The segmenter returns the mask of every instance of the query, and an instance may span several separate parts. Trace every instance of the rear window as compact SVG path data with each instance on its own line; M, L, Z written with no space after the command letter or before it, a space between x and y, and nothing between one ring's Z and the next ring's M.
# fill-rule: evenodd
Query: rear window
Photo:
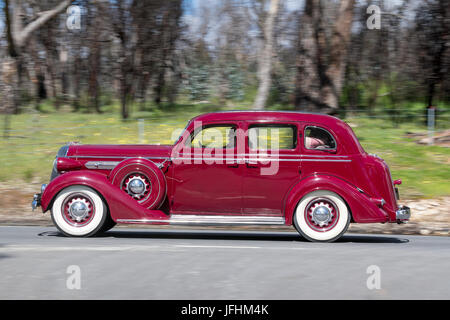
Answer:
M304 140L305 148L309 149L318 150L335 150L337 146L336 141L331 133L325 129L320 127L312 126L307 126L305 129Z

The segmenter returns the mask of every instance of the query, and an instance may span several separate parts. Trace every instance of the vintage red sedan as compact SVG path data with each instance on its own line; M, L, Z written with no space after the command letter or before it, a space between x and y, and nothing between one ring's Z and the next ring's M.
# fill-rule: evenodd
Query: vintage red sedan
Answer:
M68 236L89 236L111 229L116 223L135 224L226 225L293 225L304 238L313 241L334 241L345 233L350 223L403 223L410 219L410 208L397 204L399 180L393 181L387 164L378 156L367 154L361 146L351 128L344 122L333 116L292 112L269 112L234 111L203 114L190 121L174 145L84 145L72 143L62 147L56 157L50 183L42 186L41 193L35 195L32 207L41 206L44 213L50 209L52 218L59 231Z

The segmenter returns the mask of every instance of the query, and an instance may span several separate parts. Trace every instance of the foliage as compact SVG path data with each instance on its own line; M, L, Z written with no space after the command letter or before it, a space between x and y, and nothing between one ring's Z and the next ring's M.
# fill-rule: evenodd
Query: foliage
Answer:
M186 86L186 89L189 95L191 100L204 100L208 98L210 92L209 81L210 71L208 66L204 65L199 65L197 66L189 67L186 72L188 79Z

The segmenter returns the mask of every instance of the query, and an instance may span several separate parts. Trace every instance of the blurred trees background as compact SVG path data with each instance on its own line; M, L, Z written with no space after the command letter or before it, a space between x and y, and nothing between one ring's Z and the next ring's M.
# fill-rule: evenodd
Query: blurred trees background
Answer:
M335 114L354 109L371 112L384 107L395 115L411 104L420 104L422 108L439 104L450 104L450 0L404 1L308 0L233 0L213 1L191 0L131 0L119 1L97 0L0 0L0 90L1 99L0 112L6 114L20 113L31 109L40 112L43 101L51 103L56 110L67 104L75 111L101 113L105 105L118 102L122 119L128 119L132 111L143 111L175 105L181 101L207 101L223 107L241 105L258 110L270 108L291 109ZM380 8L380 28L369 28L367 21L374 13L367 10L372 4Z

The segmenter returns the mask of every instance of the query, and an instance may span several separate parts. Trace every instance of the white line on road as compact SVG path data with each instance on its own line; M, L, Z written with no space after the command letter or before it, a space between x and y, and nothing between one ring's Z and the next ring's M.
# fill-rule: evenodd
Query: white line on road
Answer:
M189 248L210 248L229 249L260 249L263 247L249 246L230 246L204 245L177 245L174 247Z
M112 246L110 247L106 246L98 247L100 246L94 247L81 247L55 246L51 247L47 246L46 247L38 246L8 246L6 247L0 248L0 252L6 252L29 251L44 252L67 251L124 251L141 250L145 250L160 249L160 246L139 246L141 247L133 246Z
M170 250L195 248L202 249L249 249L253 250L254 249L258 250L262 249L273 250L305 250L308 248L292 247L272 247L250 246L230 246L222 245L224 246L216 245L173 245L135 246L43 246L27 245L23 246L13 245L7 245L9 246L0 247L0 252L18 252L23 251L46 252L59 252L64 251L68 252L73 251L139 251Z

